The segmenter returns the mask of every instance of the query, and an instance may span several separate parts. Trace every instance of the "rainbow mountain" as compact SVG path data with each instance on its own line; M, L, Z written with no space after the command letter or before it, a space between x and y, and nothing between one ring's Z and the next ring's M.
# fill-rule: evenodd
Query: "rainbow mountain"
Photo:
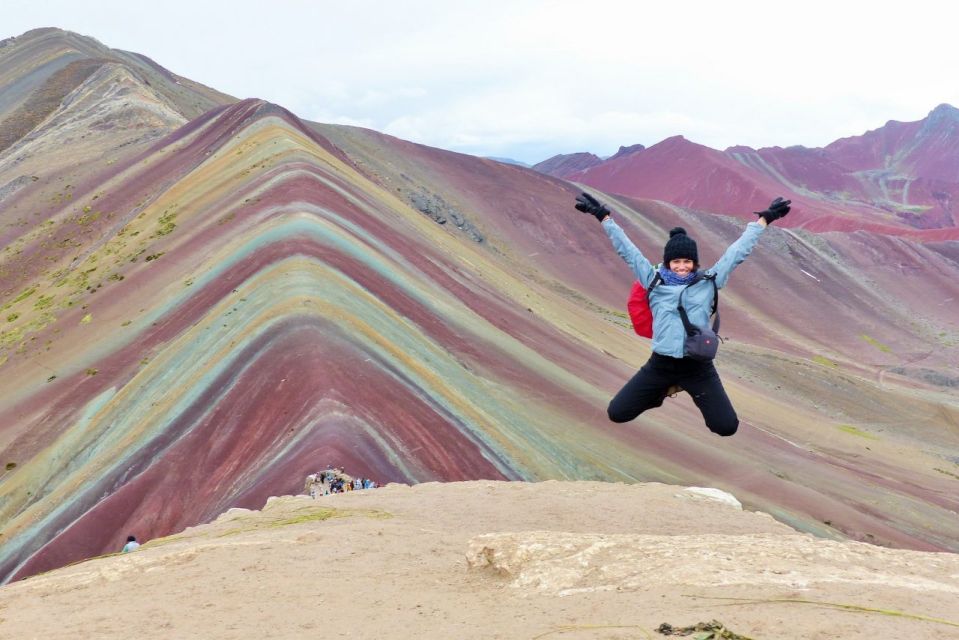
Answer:
M959 332L959 243L952 239L875 232L867 225L840 231L772 227L722 293L724 344L718 366L743 423L735 438L721 439L707 432L692 401L684 395L624 426L606 420L606 402L649 356L649 342L634 336L624 310L632 278L595 222L570 206L581 185L529 169L419 145L365 129L312 123L262 99L239 100L176 75L141 55L113 50L87 37L43 28L0 42L0 465L0 580L14 580L119 548L129 532L149 540L207 521L231 507L260 508L269 496L299 492L306 474L334 465L382 483L472 479L648 481L715 486L805 532L905 548L957 551ZM703 263L712 263L741 232L750 208L736 215L599 191L638 246L656 257L671 227L681 224L698 240Z

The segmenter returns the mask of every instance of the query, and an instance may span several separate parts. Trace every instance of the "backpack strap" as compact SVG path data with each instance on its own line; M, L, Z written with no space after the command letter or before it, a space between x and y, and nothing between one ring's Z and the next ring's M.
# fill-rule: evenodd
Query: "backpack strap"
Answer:
M720 316L718 310L718 287L715 282L716 278L715 274L700 273L696 276L693 281L685 286L679 297L679 301L678 310L686 332L688 336L695 335L700 332L689 320L686 312L682 304L682 296L689 287L705 279L710 281L713 287L714 293L712 308L710 315L715 316L712 327L712 331L718 334L720 323Z
M662 276L658 269L657 269L653 279L650 284L650 285L647 289L647 300L648 298L648 294L652 292L654 288L663 282Z

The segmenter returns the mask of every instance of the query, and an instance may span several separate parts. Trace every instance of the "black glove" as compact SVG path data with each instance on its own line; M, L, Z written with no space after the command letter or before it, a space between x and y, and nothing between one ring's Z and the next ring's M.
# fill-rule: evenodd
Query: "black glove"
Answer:
M577 204L574 205L576 209L594 216L601 222L606 217L610 214L610 210L590 194L584 192L576 198Z
M766 210L754 213L765 220L768 224L778 219L783 217L789 213L790 209L791 200L785 200L781 197L777 197Z

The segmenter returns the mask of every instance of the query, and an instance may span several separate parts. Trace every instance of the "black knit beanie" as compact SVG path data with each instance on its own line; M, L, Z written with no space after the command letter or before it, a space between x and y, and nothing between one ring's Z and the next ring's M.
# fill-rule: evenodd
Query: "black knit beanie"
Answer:
M668 269L671 260L679 258L689 258L698 266L698 252L696 242L686 234L685 228L677 227L670 230L670 237L664 248L663 263Z

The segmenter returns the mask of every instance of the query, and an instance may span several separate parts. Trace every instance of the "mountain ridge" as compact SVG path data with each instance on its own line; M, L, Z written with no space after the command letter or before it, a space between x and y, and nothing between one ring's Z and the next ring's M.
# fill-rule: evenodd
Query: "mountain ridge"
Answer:
M788 226L805 227L817 231L865 229L931 241L959 238L952 202L959 189L959 125L959 110L945 103L933 109L925 119L909 123L893 121L859 136L844 137L818 149L801 146L753 148L735 145L720 152L685 140L682 136L674 136L629 155L630 162L624 162L619 155L584 167L568 168L555 162L563 155L536 165L543 172L624 195L662 199L678 205L743 216L752 197L782 195L793 199L797 215L782 222ZM727 157L741 164L741 169L729 164Z

